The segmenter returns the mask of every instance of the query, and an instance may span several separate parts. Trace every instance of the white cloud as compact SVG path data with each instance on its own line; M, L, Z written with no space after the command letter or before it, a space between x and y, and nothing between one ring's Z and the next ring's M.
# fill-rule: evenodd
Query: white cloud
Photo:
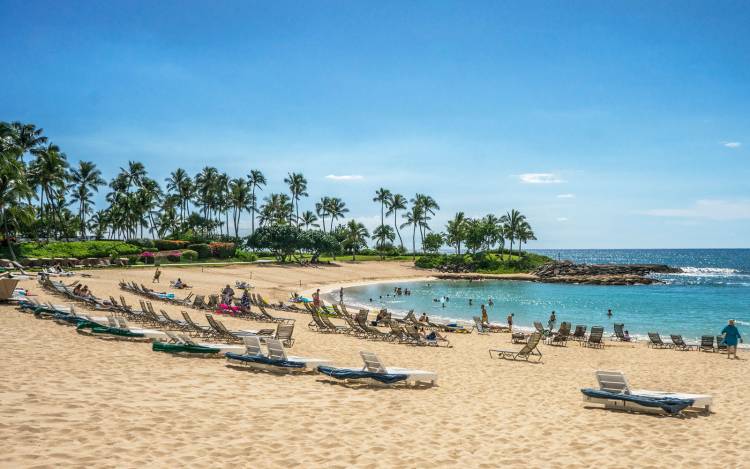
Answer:
M558 194L556 197L560 199L570 199L575 198L575 195L570 193L565 193L567 194Z
M734 141L732 142L722 142L722 144L724 147L731 148L738 148L742 146L741 142Z
M679 218L687 218L717 220L733 220L750 219L750 200L715 200L704 199L696 201L691 207L677 208L662 208L647 210L641 213L647 215L656 217Z
M338 175L330 174L324 177L327 179L337 181L348 181L361 180L365 178L361 175Z
M559 217L555 219L559 222L564 222L568 221L568 218L566 217Z
M566 182L557 175L553 173L525 173L518 176L521 183L530 184L553 184Z

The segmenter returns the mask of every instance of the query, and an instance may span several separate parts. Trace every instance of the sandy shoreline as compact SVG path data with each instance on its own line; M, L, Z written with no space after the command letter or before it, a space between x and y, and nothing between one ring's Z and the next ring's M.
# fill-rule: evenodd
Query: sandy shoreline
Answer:
M76 334L75 330L19 312L4 304L0 308L0 346L3 352L0 408L1 467L75 467L197 466L332 467L553 467L682 467L708 461L727 467L749 467L750 423L744 418L749 360L731 361L716 354L648 349L645 345L608 342L605 350L592 350L572 344L565 348L542 345L543 363L538 365L489 359L487 349L497 347L517 349L506 334L451 334L452 348L423 348L313 332L306 327L310 317L299 313L278 313L296 319L294 355L327 358L342 366L359 364L358 350L371 350L391 365L437 371L440 385L430 389L357 389L331 384L319 376L281 376L232 370L219 360L184 359L152 352L147 344L104 341ZM425 279L425 273L404 263L367 262L317 268L246 266L163 269L162 288L178 276L193 286L196 293L211 293L236 280L248 280L270 300L287 300L291 291L306 292L392 279L409 280ZM579 388L593 386L595 369L623 370L635 387L713 394L714 414L680 419L614 412L584 407ZM120 278L151 285L151 269L92 270L92 278L83 279L98 296L121 295L134 304L140 299L117 288ZM221 318L231 329L258 328L264 324L245 320ZM21 282L40 298L66 303L41 291L33 281ZM162 303L154 305L178 316L181 308ZM191 316L205 324L203 314L190 309Z

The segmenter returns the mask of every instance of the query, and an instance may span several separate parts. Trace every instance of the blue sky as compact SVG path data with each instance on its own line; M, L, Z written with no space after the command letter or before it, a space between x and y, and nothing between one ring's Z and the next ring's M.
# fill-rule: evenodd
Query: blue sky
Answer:
M0 119L34 122L67 153L70 160L95 160L108 179L130 159L144 162L152 176L161 180L178 166L193 173L210 164L238 177L260 168L272 182L266 192L287 190L282 181L288 171L301 171L308 177L310 197L301 204L306 209L323 195L342 196L354 215L372 228L379 222L379 209L371 200L375 189L382 186L410 197L417 192L430 193L442 207L432 226L438 230L459 209L474 217L518 208L527 215L540 240L529 247L547 248L626 247L750 247L750 3L746 2L191 2L29 2L0 0L0 38L4 54L0 85Z

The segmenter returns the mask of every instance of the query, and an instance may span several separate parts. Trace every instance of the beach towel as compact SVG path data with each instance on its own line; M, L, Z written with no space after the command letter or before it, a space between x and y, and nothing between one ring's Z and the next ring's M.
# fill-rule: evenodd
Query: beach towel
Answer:
M357 370L342 368L338 368L327 366L319 366L317 371L337 379L364 379L369 378L386 384L390 384L407 379L407 374L378 373L362 370Z
M692 406L694 402L692 399L684 399L669 397L656 397L617 393L590 388L585 388L580 391L588 397L603 399L611 399L632 402L647 407L658 407L670 414L676 414L688 407Z
M252 363L275 366L286 368L304 368L306 363L300 362L284 360L276 360L260 355L243 355L229 352L224 355L229 359Z

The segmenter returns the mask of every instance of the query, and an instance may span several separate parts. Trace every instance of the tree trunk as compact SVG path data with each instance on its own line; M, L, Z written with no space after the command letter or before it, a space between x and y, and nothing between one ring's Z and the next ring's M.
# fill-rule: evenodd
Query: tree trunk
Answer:
M401 248L404 249L403 241L400 232L397 221L397 210L394 210L394 226L399 238Z
M413 260L416 260L416 249L415 245L416 235L416 225L413 225Z
M3 206L2 212L4 237L8 246L8 249L11 255L11 258L13 262L17 261L15 254L13 250L12 243L9 237L9 232L8 232L6 212L5 208Z

